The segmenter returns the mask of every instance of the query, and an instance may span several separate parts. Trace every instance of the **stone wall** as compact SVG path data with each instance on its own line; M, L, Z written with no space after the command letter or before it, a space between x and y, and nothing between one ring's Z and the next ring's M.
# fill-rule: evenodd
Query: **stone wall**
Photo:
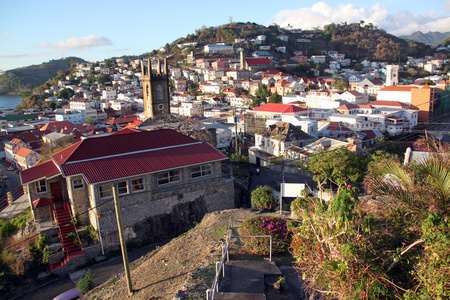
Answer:
M234 180L227 178L213 178L213 179L165 189L157 191L144 193L148 198L138 197L133 200L129 199L118 199L121 207L122 221L127 242L139 244L146 242L161 240L173 237L192 228L195 222L200 222L204 215L209 212L226 209L234 208L235 195L234 188ZM119 248L119 241L116 218L113 201L101 205L100 231L105 251Z
M84 248L82 249L85 253L85 255L70 259L63 267L56 269L51 273L53 273L57 275L63 275L74 271L78 268L83 266L89 263L94 260L97 256L101 255L101 248L99 242L98 244Z

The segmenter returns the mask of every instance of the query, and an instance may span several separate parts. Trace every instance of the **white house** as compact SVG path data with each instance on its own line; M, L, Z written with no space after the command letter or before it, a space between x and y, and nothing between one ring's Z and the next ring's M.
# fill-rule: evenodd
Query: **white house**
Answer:
M117 96L117 94L116 90L111 89L109 90L103 90L102 93L102 99L109 100L115 100Z
M64 114L55 114L55 121L69 121L75 124L81 124L85 121L81 112L82 111L70 111L72 112L67 112Z

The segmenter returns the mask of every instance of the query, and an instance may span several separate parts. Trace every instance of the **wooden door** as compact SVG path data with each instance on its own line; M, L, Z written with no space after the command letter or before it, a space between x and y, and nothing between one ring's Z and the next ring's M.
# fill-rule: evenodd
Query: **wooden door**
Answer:
M51 190L52 199L54 203L61 202L62 202L63 199L61 187L61 183L59 182L54 182L50 184Z

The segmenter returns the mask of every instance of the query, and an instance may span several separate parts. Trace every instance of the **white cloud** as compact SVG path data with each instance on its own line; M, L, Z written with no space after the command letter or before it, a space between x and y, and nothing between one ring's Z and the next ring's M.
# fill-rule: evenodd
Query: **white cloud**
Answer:
M3 32L2 34L7 37L11 36L15 36L16 34L17 33Z
M295 10L282 10L275 15L275 22L285 28L288 24L295 28L308 29L315 27L322 27L327 24L344 22L353 23L358 23L363 19L366 24L371 23L388 32L397 35L410 34L415 31L420 31L424 32L433 31L448 32L450 27L450 17L437 14L436 10L431 10L426 14L416 14L409 11L403 11L393 14L389 13L387 9L378 3L368 8L356 7L352 4L339 4L334 8L330 7L326 2L318 2L309 7L302 8ZM447 0L445 7L450 10L450 0Z
M89 35L89 36L78 38L71 38L65 41L62 41L58 43L51 44L43 43L37 45L37 47L44 48L51 48L55 50L83 50L87 48L90 49L95 47L104 46L108 46L112 45L112 41L105 37L101 36Z
M450 13L450 0L447 0L446 2L442 4L442 7L445 12Z

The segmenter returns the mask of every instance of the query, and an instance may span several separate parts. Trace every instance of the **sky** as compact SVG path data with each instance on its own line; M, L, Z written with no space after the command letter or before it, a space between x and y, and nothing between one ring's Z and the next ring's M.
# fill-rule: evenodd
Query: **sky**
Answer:
M145 0L141 1L91 0L64 1L58 0L0 0L0 72L16 68L37 64L64 57L75 56L93 62L125 55L139 55L157 49L181 37L185 37L203 26L214 27L231 22L252 22L267 26L274 22L282 27L290 26L301 29L310 29L332 23L364 21L375 25L394 35L406 35L419 30L425 33L429 31L450 32L450 0L407 0L374 1L370 0L345 2L339 1L320 1L286 0L278 2L273 0L247 1L240 0L216 1L207 0L185 1L174 0L170 1Z

